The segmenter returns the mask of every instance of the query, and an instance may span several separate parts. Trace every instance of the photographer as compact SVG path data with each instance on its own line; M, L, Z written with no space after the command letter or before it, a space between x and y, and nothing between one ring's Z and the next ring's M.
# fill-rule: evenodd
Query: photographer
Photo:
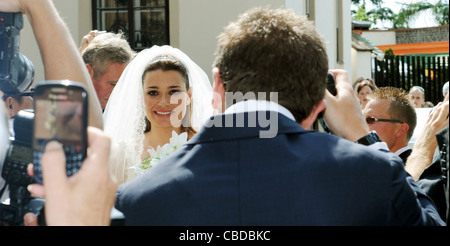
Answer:
M27 16L35 35L41 54L44 66L46 80L70 80L79 82L85 85L89 93L89 125L97 127L101 129L103 128L102 112L93 86L89 75L85 68L84 63L66 25L60 17L51 0L2 0L0 3L0 12L21 12Z
M44 189L47 194L52 194L47 199L45 203L46 217L46 225L109 225L110 221L110 213L114 203L117 184L108 171L108 161L110 146L110 140L101 130L91 127L88 130L88 139L90 148L90 154L83 163L81 170L75 175L69 178L65 174L65 158L63 150L60 144L54 142L47 145L46 150L42 160L43 171L46 175L44 178L46 185L45 187L37 184L33 184L28 187L29 191L35 196L44 196ZM5 112L4 102L0 100L0 149L7 149L9 133L7 129L7 116ZM33 213L27 213L24 219L26 225L37 225L38 221L36 217ZM0 160L5 159L4 152L0 152ZM74 204L90 204L87 206L71 206ZM0 184L3 188L4 182L0 177ZM28 169L31 176L31 164Z
M2 0L0 3L0 12L14 13L20 12L26 15L31 25L36 38L44 65L45 75L45 80L70 80L82 83L88 89L89 105L89 117L88 125L101 129L103 125L101 109L93 86L77 48L68 30L66 25L60 17L51 0ZM115 186L111 184L111 179L105 178L101 179L101 175L97 172L91 172L100 181L110 181L109 185L105 185L108 189L115 190ZM10 133L2 134L2 145L2 151L8 143ZM107 164L102 161L95 161L99 164L105 164L105 170L104 174L109 174L107 171ZM51 210L53 200L50 199L46 204ZM82 179L73 177L71 184L75 183ZM51 216L47 224L54 224ZM91 150L95 155L94 159L101 155L96 155L96 150ZM2 91L3 96L10 96L7 92ZM0 112L5 113L4 103ZM101 193L107 197L111 197L109 193ZM26 190L26 186L20 187L21 191ZM1 128L8 130L7 124ZM103 217L109 217L110 210L107 209L108 215ZM95 134L90 134L90 138L94 138ZM112 199L109 204L112 208L113 201ZM92 206L88 206L89 209L96 210ZM93 182L88 182L91 187ZM89 202L84 204L90 204L93 200ZM109 152L107 152L102 150L104 154ZM91 159L89 155L86 159ZM105 156L104 160L108 160ZM103 205L105 203L97 203ZM2 188L4 186L2 181ZM92 189L98 191L99 189Z
M8 111L9 117L14 117L20 111L24 109L33 109L33 100L31 94L33 93L29 90L28 90L24 92L16 95L4 95L3 99L6 105L5 105Z
M3 96L3 99L6 105L5 106L8 112L9 120L9 127L11 135L14 136L13 124L14 118L19 112L20 111L24 109L33 109L33 100L31 96L32 91L31 93L28 89L28 91L21 93L17 95L7 95L7 94Z

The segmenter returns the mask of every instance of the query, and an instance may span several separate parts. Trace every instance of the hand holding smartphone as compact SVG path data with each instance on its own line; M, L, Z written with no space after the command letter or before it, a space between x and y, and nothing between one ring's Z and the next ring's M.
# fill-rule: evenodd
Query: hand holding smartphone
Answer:
M66 80L60 81L48 81L38 84L34 92L34 110L35 114L33 132L33 158L34 178L36 182L42 184L41 157L45 149L46 144L52 141L56 141L63 145L66 158L66 170L67 176L71 176L78 171L87 153L87 135L88 109L87 92L83 85L79 83Z

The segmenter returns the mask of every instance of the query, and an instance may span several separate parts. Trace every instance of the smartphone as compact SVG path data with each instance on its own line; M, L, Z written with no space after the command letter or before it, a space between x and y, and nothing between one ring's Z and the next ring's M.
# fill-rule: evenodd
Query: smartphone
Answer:
M87 152L87 139L88 105L87 92L84 86L76 82L65 80L60 81L49 81L43 82L37 85L33 95L34 103L33 144L32 143L33 153L34 180L38 183L43 184L41 164L41 158L47 143L54 141L59 142L63 147L66 159L66 170L67 176L71 176L79 170Z

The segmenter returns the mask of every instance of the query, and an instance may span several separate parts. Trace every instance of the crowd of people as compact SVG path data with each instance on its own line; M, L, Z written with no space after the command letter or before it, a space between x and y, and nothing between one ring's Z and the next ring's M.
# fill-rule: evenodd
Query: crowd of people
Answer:
M408 93L398 88L377 88L373 81L363 80L353 88L345 70L329 69L325 42L308 19L287 9L262 7L249 10L227 25L219 36L212 74L214 80L212 86L205 72L181 50L170 46L155 46L135 54L120 36L94 31L84 37L79 48L72 40L66 26L50 0L9 0L0 4L0 11L25 13L32 25L44 63L46 80L71 80L80 82L87 88L89 96L88 154L79 172L68 178L65 173L65 157L61 144L54 142L47 144L42 160L43 185L33 183L27 187L32 196L45 198L45 225L110 225L112 208L119 210L124 216L123 225L176 225L181 226L238 225L445 225L448 221L448 180L442 177L434 178L433 187L419 181L436 176L436 169L448 160L448 96L432 110L424 130L411 150L406 145L416 125L416 114ZM310 130L319 115L323 116L333 134ZM326 90L327 72L334 74L337 94L333 95ZM25 225L37 225L37 216L28 212L24 218ZM164 147L183 136L187 142L175 148ZM435 149L447 148L447 156L434 155ZM146 169L138 175L135 168ZM30 166L27 173L34 176Z

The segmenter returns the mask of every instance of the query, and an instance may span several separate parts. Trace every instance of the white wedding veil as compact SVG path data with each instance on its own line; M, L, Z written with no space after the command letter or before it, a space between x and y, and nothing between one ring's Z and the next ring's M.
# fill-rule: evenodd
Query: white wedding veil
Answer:
M110 167L113 172L120 182L126 181L127 177L126 173L128 168L141 162L141 154L144 148L142 142L144 138L145 122L145 108L143 96L142 75L148 64L155 58L162 55L171 55L180 61L186 68L188 72L189 86L192 92L191 101L192 110L191 117L191 127L198 131L203 123L213 114L212 101L212 87L207 75L201 68L179 49L168 46L154 46L138 53L125 69L113 91L106 106L103 116L104 122L104 131L111 138L113 146L111 153Z

